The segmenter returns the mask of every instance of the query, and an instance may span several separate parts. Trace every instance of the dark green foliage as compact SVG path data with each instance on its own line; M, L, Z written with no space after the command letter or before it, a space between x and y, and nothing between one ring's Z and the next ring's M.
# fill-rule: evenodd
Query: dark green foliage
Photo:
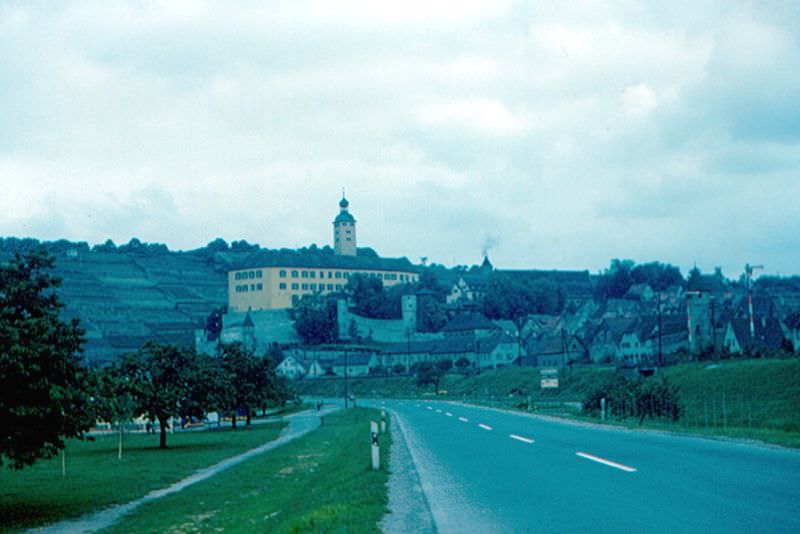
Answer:
M396 374L404 374L406 371L406 366L402 364L395 364L392 368L393 373Z
M453 368L453 364L452 360L448 359L443 359L445 360L440 360L436 362L436 367L444 373L445 373L452 369Z
M665 290L674 285L683 286L685 282L679 268L669 264L663 264L659 262L650 262L648 263L636 265L631 272L631 276L635 284L647 284L656 292Z
M700 270L695 266L689 273L687 284L687 289L690 291L700 291L702 288L702 276Z
M663 377L640 378L635 380L627 378L621 375L617 375L611 380L597 387L584 398L584 408L587 412L597 414L601 409L601 399L605 397L608 410L623 417L636 417L641 425L646 417L655 418L663 418L676 421L680 418L680 401L678 388Z
M338 327L335 302L309 298L304 298L293 308L294 326L296 331L306 344L322 344L335 342L338 338Z
M367 317L389 319L395 319L401 317L401 297L404 289L402 285L393 286L389 288L385 288L381 279L360 275L350 276L345 291L352 296L355 313Z
M433 385L436 392L438 393L439 385L443 375L445 374L443 370L431 362L419 362L412 367L412 370L416 373L417 386Z
M120 374L129 378L131 391L135 402L137 415L145 415L154 421L158 421L160 426L160 448L166 448L166 434L169 418L185 415L192 395L192 386L196 378L196 369L194 353L171 345L166 345L150 342L137 352L126 356L120 362Z
M455 367L456 367L462 372L463 372L470 366L470 362L467 358L463 357L462 357L455 361Z
M13 468L21 468L41 458L51 457L64 447L64 439L73 437L82 438L92 423L88 370L82 366L80 356L83 332L76 319L67 324L58 317L62 306L53 290L61 283L48 272L55 262L43 249L37 248L25 255L17 254L8 264L0 265L0 464L6 460Z
M209 341L213 341L219 338L223 328L222 319L223 314L221 308L214 308L207 318L205 327Z
M491 319L509 319L514 320L535 313L558 314L563 310L565 299L563 291L558 284L546 279L516 279L504 273L495 271L490 275L484 302L484 314Z
M606 300L610 298L622 298L627 292L634 282L632 271L634 266L634 262L628 259L624 260L617 259L613 259L609 268L602 273L597 282L595 289L595 298L599 300Z

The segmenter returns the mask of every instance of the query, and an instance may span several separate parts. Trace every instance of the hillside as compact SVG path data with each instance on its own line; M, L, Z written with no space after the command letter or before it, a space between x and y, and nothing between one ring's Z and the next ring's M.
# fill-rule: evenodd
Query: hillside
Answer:
M124 353L138 349L148 339L194 346L194 328L203 323L214 308L224 306L227 298L226 266L233 258L231 253L211 253L206 249L189 252L171 252L162 245L147 245L136 242L122 247L98 246L90 249L87 244L59 241L40 244L56 259L54 274L63 280L58 292L65 307L63 314L65 318L79 318L86 333L85 357L90 363L97 364L113 359ZM0 239L0 262L8 259L16 252L23 252L39 244L36 240Z

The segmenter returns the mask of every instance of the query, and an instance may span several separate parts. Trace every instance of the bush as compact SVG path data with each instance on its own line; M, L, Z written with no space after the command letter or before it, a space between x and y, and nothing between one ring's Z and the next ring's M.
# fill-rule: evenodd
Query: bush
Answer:
M584 398L584 411L597 415L601 409L601 399L605 398L609 412L619 415L622 419L630 416L639 418L639 424L643 423L645 417L656 418L667 418L675 422L680 418L679 395L677 386L669 383L666 378L641 378L634 380L618 375L612 380L599 386Z

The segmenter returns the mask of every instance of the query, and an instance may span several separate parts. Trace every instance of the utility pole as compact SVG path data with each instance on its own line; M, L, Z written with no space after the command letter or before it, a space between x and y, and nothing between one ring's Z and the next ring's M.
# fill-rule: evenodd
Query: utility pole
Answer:
M346 347L344 351L345 374L345 378L344 382L345 386L344 388L345 402L345 407L347 410L349 401L349 392L348 377L349 373L348 356L348 351Z
M657 366L663 366L662 338L662 294L660 291L658 294L658 304L657 302L658 310L658 351Z
M751 340L750 343L753 344L755 338L754 315L752 297L752 279L754 270L764 270L764 265L757 265L751 266L749 263L745 265L746 285L748 301L749 315L749 323Z

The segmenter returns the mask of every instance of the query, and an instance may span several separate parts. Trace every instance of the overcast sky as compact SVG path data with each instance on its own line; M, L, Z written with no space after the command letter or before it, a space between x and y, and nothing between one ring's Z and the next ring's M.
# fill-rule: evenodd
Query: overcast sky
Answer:
M0 0L0 235L124 243L133 237L179 249L197 248L218 237L280 247L329 244L343 186L358 224L359 243L388 256L426 257L445 265L479 263L484 245L497 267L602 269L614 257L663 261L710 271L718 264L728 276L737 277L746 262L764 263L768 273L800 273L800 6L796 1L737 3L725 1L616 2L393 1L269 2L20 2Z

